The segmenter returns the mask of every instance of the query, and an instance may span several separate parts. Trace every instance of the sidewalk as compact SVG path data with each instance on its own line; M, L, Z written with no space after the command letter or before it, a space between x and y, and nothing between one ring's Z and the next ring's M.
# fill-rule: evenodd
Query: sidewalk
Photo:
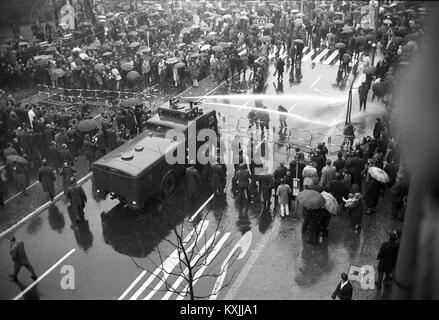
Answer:
M388 232L393 229L401 227L401 222L387 219L390 214L390 200L388 192L385 197L380 199L378 207L378 214L374 216L363 216L363 228L360 234L356 234L352 231L349 219L344 215L331 217L329 237L327 243L321 243L317 245L311 245L306 242L307 234L302 235L301 231L302 221L300 213L298 220L291 217L282 220L277 213L271 230L266 233L243 270L239 273L225 299L230 300L262 299L267 300L328 300L340 280L341 271L347 273L351 264L357 266L372 265L375 270L375 278L377 265L376 256L380 247L381 243L388 240ZM382 104L373 103L367 113L359 114L358 109L353 108L353 114L359 123L364 125L364 134L371 135L375 117L384 108ZM368 290L362 289L359 282L351 281L354 289L353 300L388 299L391 293L385 291L382 295L375 290ZM340 128L335 128L334 134L340 133Z

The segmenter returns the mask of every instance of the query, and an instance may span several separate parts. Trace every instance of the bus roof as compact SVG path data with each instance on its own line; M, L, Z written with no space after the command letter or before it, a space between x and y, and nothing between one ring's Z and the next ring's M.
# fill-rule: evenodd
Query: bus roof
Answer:
M174 142L163 137L151 135L150 132L144 132L101 158L92 164L95 166L110 168L134 177L136 177L142 173L145 169L165 155L168 147Z

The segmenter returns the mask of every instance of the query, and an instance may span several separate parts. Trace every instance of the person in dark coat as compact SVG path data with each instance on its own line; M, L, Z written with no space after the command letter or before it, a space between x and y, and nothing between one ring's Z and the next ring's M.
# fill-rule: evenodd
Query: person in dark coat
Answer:
M360 193L356 193L354 196L355 201L353 202L353 206L348 208L350 217L351 224L355 232L356 233L360 233L361 229L363 214L364 209L363 208L363 203L362 198Z
M22 266L28 269L31 274L31 278L35 281L37 278L36 272L30 263L24 248L24 244L22 240L17 240L13 235L10 239L10 248L9 253L13 261L14 269L13 273L8 275L13 281L18 281L17 276Z
M89 166L89 170L91 170L91 166L93 162L97 159L98 148L96 143L92 141L91 140L89 135L87 133L84 138L83 147L84 145L84 154L88 162Z
M251 197L249 189L249 184L250 186L249 180L251 176L249 171L247 168L246 164L240 164L240 169L236 172L235 176L236 182L238 189L238 203L242 205L242 200L244 196L244 192L245 192L247 197L247 201L251 201Z
M367 172L364 194L365 199L367 207L366 215L369 215L375 212L378 202L380 195L380 183L375 179L368 173Z
M381 118L376 118L376 121L373 132L373 137L376 139L378 139L383 131L384 131L384 126L381 120Z
M353 290L353 288L351 284L348 279L348 275L346 273L342 273L341 275L341 279L342 279L338 284L336 288L331 297L334 301L337 297L341 300L352 300Z
M382 289L381 288L383 281L385 286L391 283L391 277L396 265L399 247L397 241L397 232L392 232L389 237L389 241L383 243L379 251L377 258L379 262L378 267L378 278L375 283L378 289Z
M346 167L351 176L352 180L351 179L351 184L356 184L360 187L359 188L361 192L362 178L361 173L364 168L364 163L363 159L360 158L359 154L360 153L356 150L354 154L354 157L350 158L346 161Z
M73 166L74 162L74 160L73 156L68 148L66 144L62 144L61 149L60 151L59 149L59 155L62 162L63 163L67 162L69 166Z
M364 112L366 109L366 105L367 97L369 89L365 81L359 86L358 90L360 105L360 111L363 109Z
M321 224L323 216L322 209L308 209L307 215L308 219L309 227L309 237L307 241L308 243L313 244L313 245L318 243L319 241L319 237L321 229Z
M215 163L211 165L211 186L216 197L217 196L223 196L226 179L225 173L222 166L217 162L215 162Z
M42 166L39 170L39 181L42 185L43 189L43 191L49 193L50 198L52 201L54 200L55 192L54 182L56 179L54 172L54 169L47 164L47 160L43 158L42 164Z
M262 196L263 208L266 209L270 209L272 192L275 182L273 176L273 175L266 171L264 173L259 176L259 182L260 190L259 190Z
M341 173L337 171L336 175L336 179L331 181L328 188L330 193L332 194L339 204L342 204L342 198L346 196L349 192L349 190L346 185L343 181L343 177Z
M69 163L66 161L60 171L59 174L62 178L63 180L63 190L65 194L67 194L67 190L70 185L70 179L75 176L76 171L75 169L71 167Z
M115 128L111 126L106 130L107 140L108 145L110 149L110 150L114 150L117 146L117 132Z
M191 161L191 163L190 167L186 168L185 174L187 189L188 195L190 200L193 200L197 198L199 190L199 186L201 182L201 177L198 171L195 167L195 165L194 161Z
M345 159L344 161L342 152L338 152L337 157L337 159L333 162L333 166L336 167L337 172L340 172L345 166Z
M74 176L73 178L70 178L71 185L67 188L67 192L66 196L69 201L70 201L70 205L72 212L76 215L77 219L78 222L83 221L84 221L84 209L87 202L87 197L82 187L76 183Z
M53 167L56 171L57 172L59 172L59 170L62 166L62 160L60 156L59 151L57 148L55 140L54 142L53 140L50 144L47 155L47 161L49 166Z

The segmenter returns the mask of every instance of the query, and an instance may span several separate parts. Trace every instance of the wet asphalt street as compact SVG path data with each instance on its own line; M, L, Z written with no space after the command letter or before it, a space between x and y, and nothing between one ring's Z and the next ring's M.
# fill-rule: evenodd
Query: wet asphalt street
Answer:
M274 222L271 215L263 211L258 201L242 206L237 204L231 193L231 178L233 174L233 166L228 166L227 193L225 198L212 198L208 186L204 186L196 202L189 202L184 186L181 182L173 197L164 203L153 202L143 212L133 212L120 206L116 200L101 200L94 196L92 179L85 182L83 186L88 198L85 214L86 222L78 224L73 220L66 201L60 200L29 222L18 228L14 233L16 237L24 241L27 253L40 278L33 284L26 269L20 271L18 284L9 280L7 274L13 270L8 252L9 244L6 237L0 240L0 299L177 299L177 294L167 292L159 279L149 274L157 271L158 278L165 279L156 267L162 263L177 268L173 254L174 248L169 241L176 241L172 231L173 225L179 230L183 225L185 237L193 228L198 228L202 234L197 240L197 247L201 249L214 239L219 240L212 252L212 261L203 272L204 277L195 285L195 294L200 297L208 296L213 292L219 271L225 261L232 261L224 278L224 284L230 283L245 266L265 235L270 233ZM262 100L269 110L277 110L277 105L282 105L289 111L288 126L303 130L291 129L290 135L291 140L305 146L322 141L334 126L344 121L347 91L333 87L337 70L333 63L325 63L333 54L329 52L321 57L313 68L310 62L320 54L306 56L310 49L305 49L301 83L289 83L288 68L284 75L283 92L279 91L279 83L273 77L274 70L271 65L266 95ZM205 80L201 88L189 89L182 93L182 97L208 96L202 100L222 114L218 117L223 135L246 135L248 106L252 107L259 96L249 95L251 88L245 83L232 83L229 91L224 87ZM274 167L281 161L291 160L285 147L272 145L285 137L277 135L279 114L271 113L270 117L276 129L269 132L267 145L275 150ZM75 276L74 289L63 289L61 285L67 266L72 266ZM187 284L180 278L172 274L165 281L177 288L182 288ZM298 241L293 231L296 227L283 228L286 241ZM337 239L336 243L350 252L351 241ZM313 265L325 258L325 252L308 252L316 258ZM302 256L294 256L298 263L307 263L306 252L302 252ZM223 299L229 291L227 287L214 298ZM288 225L298 223L290 218L277 223ZM23 295L19 292L32 285L34 286Z

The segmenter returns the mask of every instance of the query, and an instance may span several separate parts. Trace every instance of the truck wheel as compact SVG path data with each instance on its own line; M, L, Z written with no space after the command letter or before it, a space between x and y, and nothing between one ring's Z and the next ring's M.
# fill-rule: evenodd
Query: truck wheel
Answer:
M162 200L166 199L172 194L175 189L176 183L176 173L173 171L168 171L164 177L163 178L161 184L161 198Z

